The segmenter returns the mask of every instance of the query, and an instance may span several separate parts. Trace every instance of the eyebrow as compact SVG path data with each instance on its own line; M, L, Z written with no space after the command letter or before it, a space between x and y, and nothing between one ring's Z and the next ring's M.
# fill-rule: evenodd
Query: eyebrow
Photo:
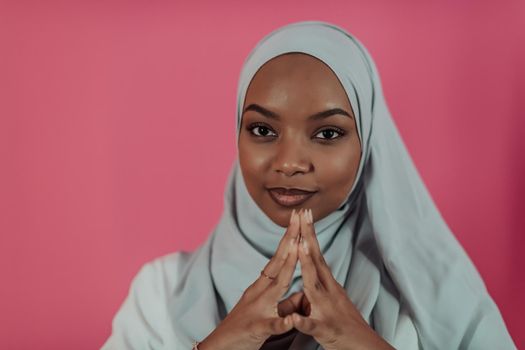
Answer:
M318 120L323 119L329 117L333 115L344 115L352 119L354 118L351 114L340 108L334 108L328 110L316 113L308 117L309 120ZM244 109L243 114L249 111L254 111L261 114L266 117L272 119L276 120L280 120L280 116L276 113L269 110L259 105L255 104L251 104Z

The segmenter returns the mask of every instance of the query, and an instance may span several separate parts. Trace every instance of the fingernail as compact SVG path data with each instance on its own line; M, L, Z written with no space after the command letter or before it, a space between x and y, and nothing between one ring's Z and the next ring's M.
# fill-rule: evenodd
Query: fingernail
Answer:
M312 211L310 208L308 211L309 221L310 224L314 223L313 222L313 218Z
M309 211L307 208L304 213L304 219L307 224L311 223L310 222L309 215Z
M293 215L292 220L293 224L296 224L294 225L298 224L299 218L298 219L298 215L295 211L294 209L294 212L291 214Z
M308 225L309 222L308 209L305 209L304 213L303 217L304 216L305 223L307 223Z
M306 210L304 210L300 213L302 214L301 217L302 218L304 218L307 222L308 220L306 218Z

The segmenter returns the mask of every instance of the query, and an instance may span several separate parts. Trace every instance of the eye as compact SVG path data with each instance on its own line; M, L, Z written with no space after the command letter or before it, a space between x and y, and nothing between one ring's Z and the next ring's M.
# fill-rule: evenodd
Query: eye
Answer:
M255 123L250 125L247 129L254 135L260 137L273 136L277 136L275 132L273 132L271 128L261 123Z
M336 139L344 135L344 131L340 129L332 127L333 128L329 128L322 130L316 134L316 138L324 140L331 140ZM320 137L317 136L320 135Z

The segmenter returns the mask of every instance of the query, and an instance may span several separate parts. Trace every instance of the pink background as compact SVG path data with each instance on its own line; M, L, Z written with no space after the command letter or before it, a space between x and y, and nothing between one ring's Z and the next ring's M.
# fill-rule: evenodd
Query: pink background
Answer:
M518 347L525 347L522 316L525 312L524 214L525 182L525 54L525 1L338 1L192 2L128 1L0 2L0 349L92 349L100 347L110 332L111 320L126 295L131 279L145 261L173 251L194 249L207 237L220 216L227 173L235 156L235 98L237 79L244 59L255 43L270 31L289 22L315 19L331 21L348 29L368 47L379 67L387 100L411 154L445 218L478 267L500 309Z

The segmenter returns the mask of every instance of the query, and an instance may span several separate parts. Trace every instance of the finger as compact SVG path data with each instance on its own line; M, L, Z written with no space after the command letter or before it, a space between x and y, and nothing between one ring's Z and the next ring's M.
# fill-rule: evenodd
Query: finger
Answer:
M311 313L311 305L306 295L304 294L302 299L301 302L301 306L300 310L302 311L301 314L305 316L309 316Z
M264 270L267 275L272 276L276 276L279 272L284 264L290 251L290 243L296 240L299 236L300 222L299 217L295 211L293 210L290 218L290 222L283 237L280 241L277 249L275 254L270 260L266 266Z
M310 335L315 338L319 338L321 334L321 328L317 320L304 316L294 313L291 318L292 318L293 327L300 331L302 333Z
M302 303L304 292L298 291L278 303L278 313L280 317L284 317L295 312L299 311L302 307Z
M265 274L271 277L276 277L287 259L292 243L297 240L299 235L300 223L299 217L294 208L292 212L289 225L279 244L275 254L266 265L263 270ZM267 287L272 282L270 278L267 278L261 274L252 286L255 291L260 291Z
M285 333L293 328L293 323L291 315L287 315L289 316L283 317L269 318L261 321L260 325L261 329L261 333L269 336L272 335L277 335Z
M311 254L307 253L308 249L308 244L304 237L301 241L299 251L299 258L301 266L301 271L303 282L303 288L305 293L309 300L315 303L319 298L321 293L325 290L324 286L318 276L317 270L312 260Z
M333 276L330 268L327 264L320 249L319 243L315 231L311 209L308 209L302 217L301 216L300 225L301 236L305 240L308 248L308 252L316 268L318 276L322 282L328 289L333 283L338 283Z
M297 265L298 257L298 241L296 240L291 242L292 248L291 246L290 252L284 265L277 275L275 279L268 287L268 291L270 296L276 300L278 300L283 294L287 292L290 286L290 283Z
M290 222L283 237L280 242L274 255L266 265L264 271L267 275L272 276L276 276L279 272L284 264L292 247L294 247L289 245L294 242L298 238L300 225L299 221L299 217L294 209L290 218Z
M313 224L313 217L311 209L305 209L300 217L300 230L302 235L311 240L310 244L312 245L313 253L317 254L321 254L320 248L315 231L315 228Z

